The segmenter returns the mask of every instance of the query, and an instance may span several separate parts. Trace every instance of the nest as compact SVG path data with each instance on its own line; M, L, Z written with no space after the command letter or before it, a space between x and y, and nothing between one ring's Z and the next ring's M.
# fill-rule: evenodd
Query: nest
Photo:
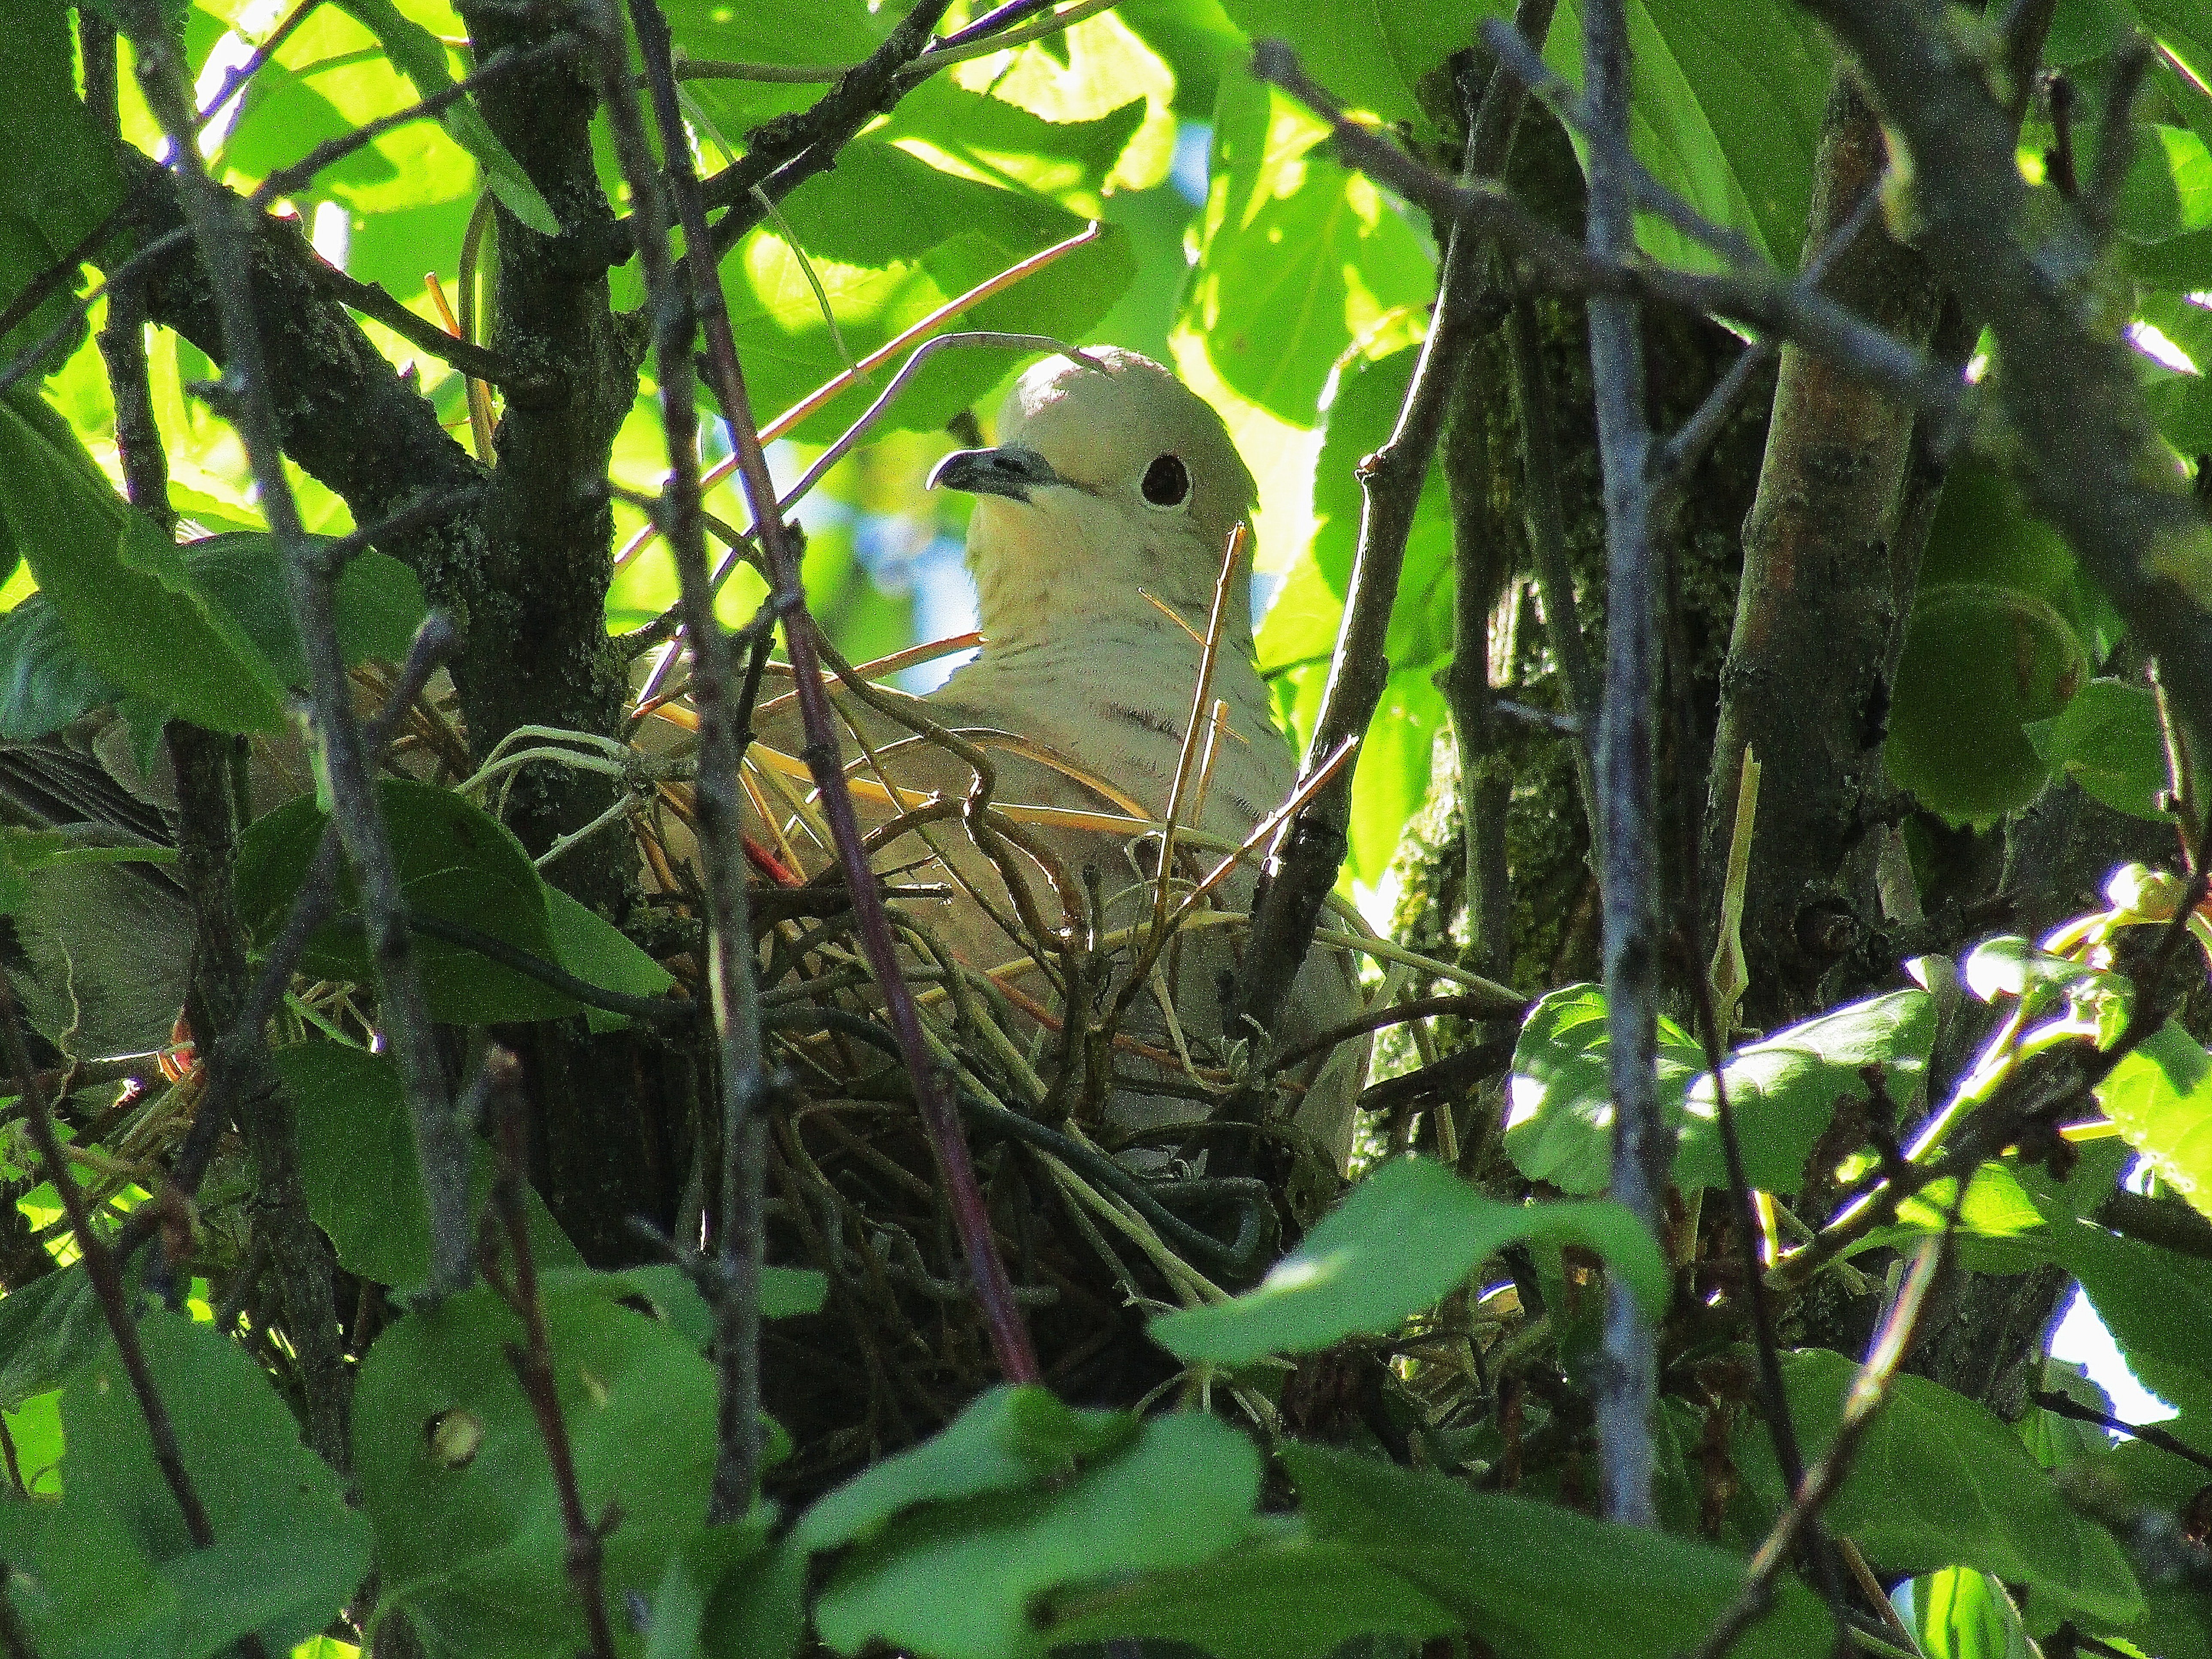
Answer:
M1260 859L1313 783L1238 843L1162 823L1113 783L1014 735L951 732L872 684L926 654L917 651L855 668L836 660L849 786L870 823L878 879L933 1060L953 1087L996 1238L1049 1385L1082 1404L1135 1406L1176 1385L1176 1363L1142 1334L1152 1313L1219 1298L1249 1285L1342 1185L1336 1161L1294 1121L1306 1085L1340 1042L1367 1043L1366 1030L1346 1030L1281 1053L1187 1026L1157 997L1152 1029L1134 1029L1148 1002L1133 980L1158 972L1186 935L1236 938ZM821 1270L830 1291L820 1314L770 1322L763 1334L766 1405L796 1444L771 1480L790 1497L811 1496L863 1464L931 1433L999 1376L932 1152L857 936L854 915L804 766L789 750L757 741L744 763L764 1045L787 1079L769 1112L768 1261ZM655 805L639 824L646 870L666 895L697 902L681 742L664 752ZM1327 937L1357 941L1383 969L1370 1005L1378 1010L1414 979L1480 981L1377 939L1348 904L1336 903ZM1004 793L979 805L975 779L1013 755L1091 795L1089 807L1039 806ZM969 961L941 935L951 907L987 906L1014 942L1004 961ZM1135 1127L1114 1123L1108 1099L1136 1081L1149 1096L1186 1103L1179 1121ZM1115 895L1094 861L1076 871L1054 853L1073 835L1126 850L1132 872ZM912 788L908 753L924 749L968 790ZM926 830L937 857L888 868L881 849ZM674 702L660 711L675 729L694 729L696 718ZM979 891L979 869L998 872L1004 893ZM1203 756L1185 767L1204 788Z

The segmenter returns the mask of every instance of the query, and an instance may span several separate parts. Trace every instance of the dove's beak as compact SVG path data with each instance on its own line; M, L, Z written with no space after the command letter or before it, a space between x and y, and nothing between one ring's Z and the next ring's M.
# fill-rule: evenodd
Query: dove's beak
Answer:
M956 489L980 495L996 495L1027 504L1032 491L1065 483L1038 452L1017 447L959 451L946 456L935 466L928 480L929 487Z

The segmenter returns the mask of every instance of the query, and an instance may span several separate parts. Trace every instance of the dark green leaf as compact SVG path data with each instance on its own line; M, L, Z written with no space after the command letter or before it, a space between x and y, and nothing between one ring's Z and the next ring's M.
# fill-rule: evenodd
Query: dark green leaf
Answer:
M2115 225L2120 234L2136 242L2155 242L2212 228L2212 153L2198 133L2182 127L2152 124L2136 131L2135 156L2116 205Z
M1032 1611L1047 1593L1133 1572L1187 1568L1213 1558L1254 1531L1261 1464L1255 1447L1226 1425L1198 1413L1179 1413L1149 1421L1122 1451L1054 1491L996 1494L932 1506L902 1517L848 1556L817 1602L815 1626L826 1644L849 1655L876 1641L939 1659L1012 1659L1043 1651Z
M674 985L674 976L607 921L556 888L545 888L548 924L557 963L569 973L593 986L632 996L656 997ZM594 1031L623 1029L631 1023L627 1016L587 1007L587 1022Z
M1439 1165L1422 1159L1395 1159L1382 1164L1359 1183L1255 1290L1225 1303L1176 1310L1157 1317L1150 1328L1154 1339L1186 1361L1246 1364L1267 1353L1319 1351L1349 1335L1386 1334L1452 1290L1486 1258L1511 1243L1533 1239L1586 1246L1622 1273L1651 1318L1665 1307L1669 1274L1656 1243L1628 1212L1608 1201L1510 1205L1488 1198Z
M2092 680L2056 717L2027 724L2022 729L2046 765L2068 774L2100 803L2133 817L2163 822L2169 817L2159 804L2169 787L2167 757L2154 695L2147 689L2108 678Z
M1133 1638L1170 1642L1200 1649L1216 1659L1319 1659L1359 1637L1395 1636L1413 1641L1455 1631L1460 1622L1453 1613L1384 1564L1370 1561L1351 1548L1293 1533L1264 1539L1192 1568L1144 1575L1123 1583L1054 1598L1042 1623L1041 1639L1053 1645Z
M376 1529L378 1561L386 1602L402 1607L436 1651L490 1659L568 1659L585 1644L573 1586L564 1567L565 1534L543 1438L505 1350L524 1339L520 1324L490 1290L474 1291L408 1317L380 1338L362 1368L355 1400L355 1449L362 1506ZM610 1298L608 1287L586 1284L549 1288L543 1297L556 1384L586 1512L596 1520L615 1505L622 1519L607 1540L604 1594L617 1609L632 1593L651 1600L678 1551L702 1533L715 1442L716 1382L713 1368L679 1333Z
M1679 1654L1693 1650L1742 1589L1747 1563L1719 1547L1644 1528L1612 1525L1528 1498L1480 1492L1433 1473L1402 1469L1352 1452L1288 1442L1279 1451L1299 1490L1303 1513L1316 1540L1340 1544L1403 1574L1502 1651L1540 1659L1618 1659L1625 1654ZM1748 1632L1733 1651L1747 1659L1799 1659L1828 1651L1832 1633L1826 1611L1802 1586L1784 1577L1773 1610Z
M60 615L71 639L94 669L120 689L161 700L185 719L224 732L269 731L283 720L282 688L267 662L227 612L198 588L179 550L119 499L60 417L36 398L19 391L0 404L0 535L30 563L42 591Z
M20 741L46 736L92 708L115 702L119 694L89 663L70 639L58 611L43 595L33 592L0 619L0 738Z
M480 932L550 964L557 960L544 884L512 832L456 793L411 780L384 778L378 792L408 908ZM578 1005L538 981L459 945L417 933L413 943L433 1014L439 1020L470 1025L556 1018L575 1012ZM281 928L322 834L325 817L311 795L302 795L258 819L241 837L237 882L240 916L258 942L267 942ZM309 973L372 983L373 968L364 936L343 920L319 932L302 962ZM349 872L338 883L342 917L359 904Z
M110 1340L107 1327L83 1266L78 1264L49 1273L0 1297L0 1408L13 1409L27 1399L56 1388Z
M0 1505L0 1545L19 1575L10 1597L32 1622L41 1654L117 1652L112 1639L85 1641L85 1615L113 1595L167 1635L159 1642L143 1627L127 1650L193 1659L226 1650L241 1636L257 1632L268 1650L284 1653L329 1622L368 1569L368 1526L345 1504L336 1474L300 1443L296 1423L266 1378L238 1346L183 1316L158 1311L142 1319L138 1332L154 1380L171 1416L183 1462L210 1521L214 1543L197 1548L158 1467L136 1395L112 1346L90 1361L69 1384L62 1402L68 1449L62 1465L65 1495L58 1504Z
M1986 1408L1923 1377L1900 1373L1824 1516L1836 1533L1854 1539L1881 1572L1924 1571L1948 1565L1972 1566L2010 1583L2028 1585L2033 1596L2102 1625L2126 1625L2144 1611L2141 1591L2113 1536L2070 1505L2009 1426ZM1856 1366L1840 1354L1815 1348L1785 1358L1784 1389L1808 1464L1832 1442ZM1747 1423L1738 1436L1735 1459L1763 1504L1778 1508L1783 1496L1763 1430Z
M804 1515L793 1535L803 1548L817 1552L869 1539L904 1510L919 1504L1020 1490L1065 1472L1077 1460L1097 1456L1126 1443L1137 1426L1126 1413L1070 1408L1043 1388L1000 1385L986 1391L946 1428L916 1447L885 1460L821 1499Z
M113 152L76 91L75 48L66 7L36 3L9 9L7 27L0 30L0 82L9 91L0 104L0 149L8 163L0 172L0 302L10 301L73 248L120 203L121 182ZM65 316L78 285L74 270L62 291L0 343L0 354L9 357L46 337Z
M421 1286L429 1279L428 1222L412 1126L396 1066L391 1060L337 1042L314 1042L283 1048L273 1056L276 1071L294 1102L298 1127L301 1173L310 1215L330 1238L340 1266L363 1278L402 1289ZM535 1255L542 1271L580 1261L534 1189L527 1189L525 1200ZM472 1146L471 1213L489 1194L492 1164L488 1147Z

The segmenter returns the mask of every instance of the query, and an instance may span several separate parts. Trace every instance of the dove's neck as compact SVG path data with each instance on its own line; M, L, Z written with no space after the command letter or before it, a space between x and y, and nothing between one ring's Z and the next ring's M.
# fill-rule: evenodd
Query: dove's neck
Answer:
M1155 816L1164 815L1191 710L1201 656L1200 645L1164 617L1089 619L1089 626L986 642L978 658L947 681L943 695L967 709L987 712L996 723L1045 744L1126 791ZM1240 838L1286 797L1296 781L1296 760L1273 722L1270 695L1250 659L1248 636L1222 642L1214 669L1211 696L1227 704L1227 733L1218 742L1201 823L1210 832Z

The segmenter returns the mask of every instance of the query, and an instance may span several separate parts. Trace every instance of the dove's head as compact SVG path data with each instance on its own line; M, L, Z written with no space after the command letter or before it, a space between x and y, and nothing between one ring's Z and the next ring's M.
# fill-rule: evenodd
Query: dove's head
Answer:
M1000 412L998 447L956 453L940 462L930 483L976 495L968 544L986 638L1001 647L1105 623L1174 629L1146 596L1171 608L1203 631L1231 527L1249 518L1257 497L1254 481L1215 411L1154 361L1116 347L1085 348L1086 362L1061 356L1044 360L1024 374ZM1232 647L1250 650L1247 571L1233 576L1226 628Z

